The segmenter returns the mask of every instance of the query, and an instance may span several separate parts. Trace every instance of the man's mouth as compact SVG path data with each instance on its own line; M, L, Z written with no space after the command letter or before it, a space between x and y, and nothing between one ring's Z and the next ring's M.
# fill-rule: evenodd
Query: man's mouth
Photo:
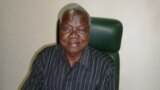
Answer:
M70 42L71 47L77 47L79 44L79 42L75 41L74 42Z
M70 45L73 47L77 47L77 45L78 44L74 43Z

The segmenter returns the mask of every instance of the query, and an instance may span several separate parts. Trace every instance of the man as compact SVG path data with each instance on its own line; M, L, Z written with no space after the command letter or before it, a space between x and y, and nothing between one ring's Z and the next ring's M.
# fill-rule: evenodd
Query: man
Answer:
M32 70L30 75L22 88L22 90L115 90L115 83L116 78L114 62L113 61L110 57L103 53L95 49L90 46L88 46L89 39L90 19L89 14L80 6L76 4L69 4L67 8L65 7L59 19L59 38L60 43L55 46L48 47L43 50L38 54L36 59L33 64Z

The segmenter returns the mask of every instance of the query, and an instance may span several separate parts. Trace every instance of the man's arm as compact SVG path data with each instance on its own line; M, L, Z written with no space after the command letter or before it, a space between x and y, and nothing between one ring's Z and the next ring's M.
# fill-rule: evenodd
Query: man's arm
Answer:
M22 87L21 90L40 90L41 87L43 82L43 78L44 72L43 74L42 60L42 55L40 54L38 55L37 56L32 65L31 71L30 74Z

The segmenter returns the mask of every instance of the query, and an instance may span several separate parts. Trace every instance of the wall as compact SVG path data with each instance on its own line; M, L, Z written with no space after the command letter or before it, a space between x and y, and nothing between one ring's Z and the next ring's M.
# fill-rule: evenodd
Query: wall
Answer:
M160 79L160 46L160 14L159 5L160 1L156 0L103 0L57 0L1 0L0 7L1 12L0 17L0 40L1 44L0 49L0 90L15 90L17 89L27 73L30 66L31 61L35 53L38 49L44 45L51 43L55 43L55 29L58 11L66 4L73 1L78 3L88 10L91 16L105 17L110 18L114 18L119 19L123 23L124 29L123 35L122 46L120 51L121 61L120 86L120 90L160 90L160 85L159 87Z

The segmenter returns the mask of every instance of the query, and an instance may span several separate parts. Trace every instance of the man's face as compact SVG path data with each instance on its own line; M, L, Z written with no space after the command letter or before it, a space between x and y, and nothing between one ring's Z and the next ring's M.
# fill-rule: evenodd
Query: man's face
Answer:
M85 48L88 44L89 38L89 22L87 16L82 12L75 11L71 11L69 12L63 16L61 25L60 26L60 42L62 46L65 50L66 53L71 54L81 54Z

